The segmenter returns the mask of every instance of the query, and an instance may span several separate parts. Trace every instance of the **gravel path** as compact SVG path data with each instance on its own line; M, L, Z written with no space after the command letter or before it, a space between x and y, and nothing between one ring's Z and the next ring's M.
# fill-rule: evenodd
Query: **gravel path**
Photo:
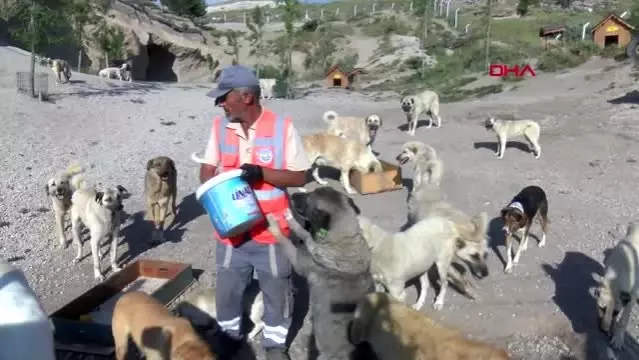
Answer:
M567 74L539 76L523 84L517 92L499 94L476 101L442 105L443 128L439 129L418 129L416 138L434 146L447 165L442 186L452 201L472 214L484 209L494 216L517 191L529 184L541 184L549 195L551 224L547 247L540 249L533 243L511 275L504 274L500 255L489 256L490 277L477 283L480 298L473 302L451 290L444 310L435 314L428 306L424 311L478 339L484 339L508 348L515 359L600 359L607 351L596 328L595 305L588 292L592 272L600 272L603 252L624 233L627 222L638 217L639 194L635 190L638 174L639 126L635 122L639 97L617 105L606 102L633 90L627 67L600 70L610 63L599 59ZM15 93L15 71L26 69L27 59L8 48L0 48L0 112L2 119L0 158L0 256L14 260L24 271L49 312L56 309L94 285L88 244L84 244L85 259L73 265L74 248L57 249L51 208L42 188L49 177L73 160L85 165L89 181L109 185L122 184L134 195L124 203L128 217L123 226L119 257L124 264L137 256L187 262L204 271L197 286L212 285L213 245L209 223L191 194L197 186L197 166L190 159L190 152L204 149L211 118L218 111L205 96L206 85L102 82L95 76L73 74L74 84L62 85L50 103L41 103ZM384 117L384 128L375 147L383 159L392 162L402 143L410 138L396 128L405 121L397 106L398 99L375 101L362 95L320 91L298 101L272 100L265 105L279 112L293 116L301 133L323 129L322 113L329 108L345 114L362 115L375 112ZM171 241L151 249L147 245L149 226L142 221L143 199L143 177L147 159L159 155L171 156L177 162L180 205L178 227L167 236ZM494 138L479 125L486 113L514 112L523 117L537 119L542 124L542 157L537 160L517 147L509 147L501 161L487 147L494 146ZM364 213L389 230L397 229L404 223L406 190L354 198ZM632 318L626 352L618 354L618 359L639 358L637 317ZM307 320L291 351L294 359L303 359L309 329ZM498 255L505 253L500 238L494 244ZM500 225L491 221L491 234Z

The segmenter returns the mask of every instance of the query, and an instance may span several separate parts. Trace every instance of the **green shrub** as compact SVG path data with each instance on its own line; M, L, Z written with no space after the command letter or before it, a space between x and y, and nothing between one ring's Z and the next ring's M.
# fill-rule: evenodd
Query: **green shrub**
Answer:
M362 32L366 35L372 37L377 37L388 36L392 34L403 35L407 35L412 32L412 27L406 23L400 20L394 16L388 17L377 17L372 21L366 24L362 28Z

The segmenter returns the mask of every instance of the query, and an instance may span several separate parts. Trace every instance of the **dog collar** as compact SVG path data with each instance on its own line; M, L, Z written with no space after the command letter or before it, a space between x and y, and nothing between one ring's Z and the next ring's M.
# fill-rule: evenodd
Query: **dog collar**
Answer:
M518 210L522 213L524 213L523 207L521 203L517 202L513 202L506 207L508 208L513 208Z

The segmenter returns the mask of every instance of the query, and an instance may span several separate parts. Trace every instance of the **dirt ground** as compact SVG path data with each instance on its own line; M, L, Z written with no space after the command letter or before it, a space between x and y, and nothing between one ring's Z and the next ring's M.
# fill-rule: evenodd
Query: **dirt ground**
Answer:
M418 129L414 139L397 128L405 122L396 97L378 101L364 95L319 91L299 100L270 100L265 106L293 117L301 133L324 129L321 114L330 109L346 115L380 114L385 124L374 146L382 159L392 162L405 141L416 139L433 145L445 163L442 186L451 201L472 215L486 210L492 219L522 187L536 183L548 193L550 225L547 247L540 249L533 242L511 274L503 273L504 240L498 234L499 220L491 220L490 276L477 282L478 300L472 301L450 290L443 310L435 313L430 306L435 292L430 290L425 312L471 336L507 347L514 359L605 359L609 354L596 326L595 305L587 290L594 284L590 273L602 271L603 251L613 245L625 232L628 221L639 218L639 195L634 191L639 174L639 126L636 122L639 100L628 66L615 66L608 60L596 59L579 68L563 74L542 74L521 84L518 90L477 100L441 105L442 128ZM3 168L29 175L3 177L0 186L9 191L0 197L14 214L0 231L3 237L2 256L16 259L15 265L22 267L49 312L59 307L95 285L90 258L86 256L79 265L72 264L73 248L51 250L56 241L51 213L27 215L19 210L51 207L41 190L46 179L72 159L84 160L99 181L123 183L134 195L124 206L128 216L122 230L121 260L127 262L136 256L186 262L203 271L196 286L213 286L214 251L210 224L192 195L197 186L197 165L190 160L190 153L204 149L213 108L202 85L186 85L100 84L95 77L78 75L79 82L64 88L47 110L55 115L50 117L46 134L35 124L43 119L31 100L22 100L4 87L0 94L13 104L2 110L9 122L0 138L25 161L41 164L25 170L25 163L14 164L3 158ZM173 157L178 164L179 206L178 226L168 234L170 241L153 248L148 247L149 227L141 221L144 164L148 158L162 154ZM540 160L526 152L526 144L513 139L502 160L495 158L495 137L483 129L481 123L487 114L515 113L517 117L535 119L542 125ZM393 232L406 221L406 189L400 191L353 197L365 215ZM616 354L618 359L639 359L639 326L636 315L630 323L625 352ZM304 359L309 326L307 320L291 348L292 359ZM50 132L65 131L64 141L70 141L68 150L44 151L61 140ZM16 136L31 144L27 147L9 144ZM21 239L28 229L34 241L28 244ZM410 186L411 172L406 168L403 175ZM19 198L16 191L29 191L27 198ZM19 180L24 182L20 189L11 188ZM533 226L532 234L539 235L539 227ZM92 126L86 124L87 119L97 119ZM15 117L27 122L18 126Z

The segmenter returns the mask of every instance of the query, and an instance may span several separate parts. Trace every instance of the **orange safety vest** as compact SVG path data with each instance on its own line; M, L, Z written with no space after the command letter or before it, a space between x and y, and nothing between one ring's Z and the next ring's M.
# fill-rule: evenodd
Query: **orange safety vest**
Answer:
M282 117L267 109L263 109L262 117L257 121L250 163L273 169L286 169L286 146L287 132L290 127L291 119ZM283 234L287 237L290 231L289 225L285 217L285 212L289 207L289 199L285 190L263 181L251 184L254 191L260 208L263 214L275 214ZM213 119L213 128L216 132L216 139L219 147L220 161L220 172L228 171L239 168L239 139L234 129L227 127L228 119L218 116ZM278 242L267 229L267 224L265 220L262 224L258 224L249 231L250 238L258 243L269 244L274 244ZM229 238L221 238L214 229L215 234L223 243L237 246L245 240L244 234Z

